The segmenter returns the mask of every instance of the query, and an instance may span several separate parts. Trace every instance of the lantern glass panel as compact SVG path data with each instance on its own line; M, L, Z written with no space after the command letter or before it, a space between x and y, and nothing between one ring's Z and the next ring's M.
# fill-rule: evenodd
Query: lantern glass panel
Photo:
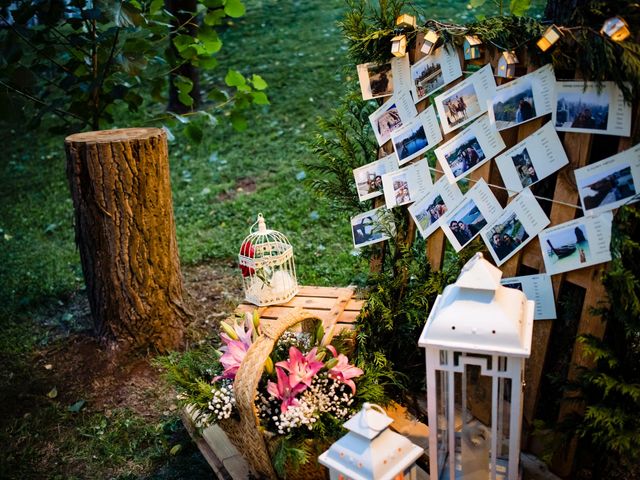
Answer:
M438 471L442 472L446 464L449 449L448 424L447 420L448 416L448 396L449 390L448 385L449 373L441 370L436 370L436 380L437 390L436 394L437 416L437 453ZM448 352L440 352L445 354Z

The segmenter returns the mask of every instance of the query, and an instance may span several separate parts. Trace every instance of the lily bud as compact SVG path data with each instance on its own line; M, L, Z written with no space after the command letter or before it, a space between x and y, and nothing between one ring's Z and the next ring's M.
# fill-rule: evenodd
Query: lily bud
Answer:
M254 327L257 331L260 325L260 317L257 309L253 311L253 315L252 319Z
M325 367L328 369L331 369L335 367L338 363L338 359L334 357L325 363Z
M326 356L326 351L323 351L316 354L316 360L319 361L323 361Z
M220 326L229 337L234 340L238 340L239 338L237 334L233 328L225 322L223 321L224 322L220 322Z
M274 365L273 361L270 356L269 356L265 362L264 367L265 371L270 375L272 375L274 372Z

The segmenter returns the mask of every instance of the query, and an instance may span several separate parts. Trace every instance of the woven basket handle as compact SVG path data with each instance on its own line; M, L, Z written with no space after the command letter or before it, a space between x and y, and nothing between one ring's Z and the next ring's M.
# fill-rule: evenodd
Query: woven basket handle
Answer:
M257 389L263 370L265 362L272 351L277 341L284 332L293 326L307 319L317 319L317 316L299 307L293 309L290 313L276 320L261 324L262 333L249 348L236 374L234 385L234 391L238 412L240 417L239 428L246 439L247 448L243 452L250 463L258 473L273 479L277 478L272 466L270 457L262 434L259 430L259 418L255 403Z

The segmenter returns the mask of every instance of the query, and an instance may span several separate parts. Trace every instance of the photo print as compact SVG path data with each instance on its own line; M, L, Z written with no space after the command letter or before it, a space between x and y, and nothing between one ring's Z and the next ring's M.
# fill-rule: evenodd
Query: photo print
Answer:
M638 194L640 190L640 143L632 148L600 161L574 171L577 186L583 210L587 215L614 209L626 204L634 203L640 198Z
M407 56L400 58L394 58L390 61L382 64L372 63L361 64L357 66L358 77L362 94L363 100L367 100L384 97L392 95L394 91L402 91L407 90L410 86L409 81L410 69L409 58Z
M396 93L373 113L369 116L369 120L373 129L376 139L381 146L389 140L393 132L401 128L405 123L409 122L418 114L409 92Z
M384 194L383 188L382 175L399 169L396 155L392 154L378 160L358 168L353 171L358 195L360 201L364 201Z
M552 122L548 122L534 133L498 156L495 160L506 188L511 196L547 177L569 163L568 158Z
M425 239L429 236L440 226L440 222L448 211L456 207L463 200L463 195L456 183L451 184L445 177L441 177L434 185L432 189L423 197L411 205L408 209L422 237Z
M490 64L486 65L462 82L436 97L434 101L443 131L445 135L465 125L487 111L487 103L493 97L496 87L495 81Z
M622 92L614 82L602 82L602 89L598 88L597 82L569 81L556 82L557 99L553 119L557 131L606 134L626 137L630 136L631 122L631 105L625 102Z
M584 217L552 227L542 231L539 236L541 249L546 271L550 275L557 274L590 266L611 260L610 245L613 214L610 210L594 216Z
M447 84L462 76L462 72L459 57L455 48L448 49L444 46L439 48L431 55L426 56L416 62L411 68L411 89L414 101L416 103L420 102Z
M506 147L504 142L486 114L460 133L434 150L439 163L450 182L455 182L464 177L492 158Z
M428 161L425 159L394 172L387 174L382 177L386 205L388 209L414 202L424 196L431 190L433 186Z
M500 216L483 230L482 237L496 263L499 267L528 243L551 222L550 221L529 189L525 189L509 203Z
M351 224L353 243L356 248L360 248L369 245L387 240L394 234L395 229L392 217L384 207L378 207L378 208L364 212L351 218Z
M524 293L527 299L535 301L534 320L548 320L557 318L553 288L551 277L547 274L530 275L507 278L502 278L500 282L505 287L518 289Z
M442 221L442 227L445 234L457 252L466 246L489 222L493 222L502 211L501 206L485 181L481 179L465 195L459 206L446 214Z
M499 131L521 124L533 119L552 112L555 105L555 77L552 66L549 64L533 72L496 88L495 94L490 103L489 113Z
M431 106L422 112L413 120L395 131L391 136L392 143L397 156L399 165L401 166L422 154L436 145L442 140L442 135L437 120L433 106Z

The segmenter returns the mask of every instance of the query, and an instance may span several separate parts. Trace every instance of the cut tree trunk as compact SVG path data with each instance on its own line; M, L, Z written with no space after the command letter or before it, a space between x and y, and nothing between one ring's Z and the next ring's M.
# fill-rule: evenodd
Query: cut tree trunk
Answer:
M185 321L191 316L183 298L183 287L178 254L170 185L167 142L165 131L155 128L132 128L74 134L66 138L67 174L75 211L75 235L80 254L90 306L97 335L108 340L114 339L135 346L166 351L178 347L182 341Z

